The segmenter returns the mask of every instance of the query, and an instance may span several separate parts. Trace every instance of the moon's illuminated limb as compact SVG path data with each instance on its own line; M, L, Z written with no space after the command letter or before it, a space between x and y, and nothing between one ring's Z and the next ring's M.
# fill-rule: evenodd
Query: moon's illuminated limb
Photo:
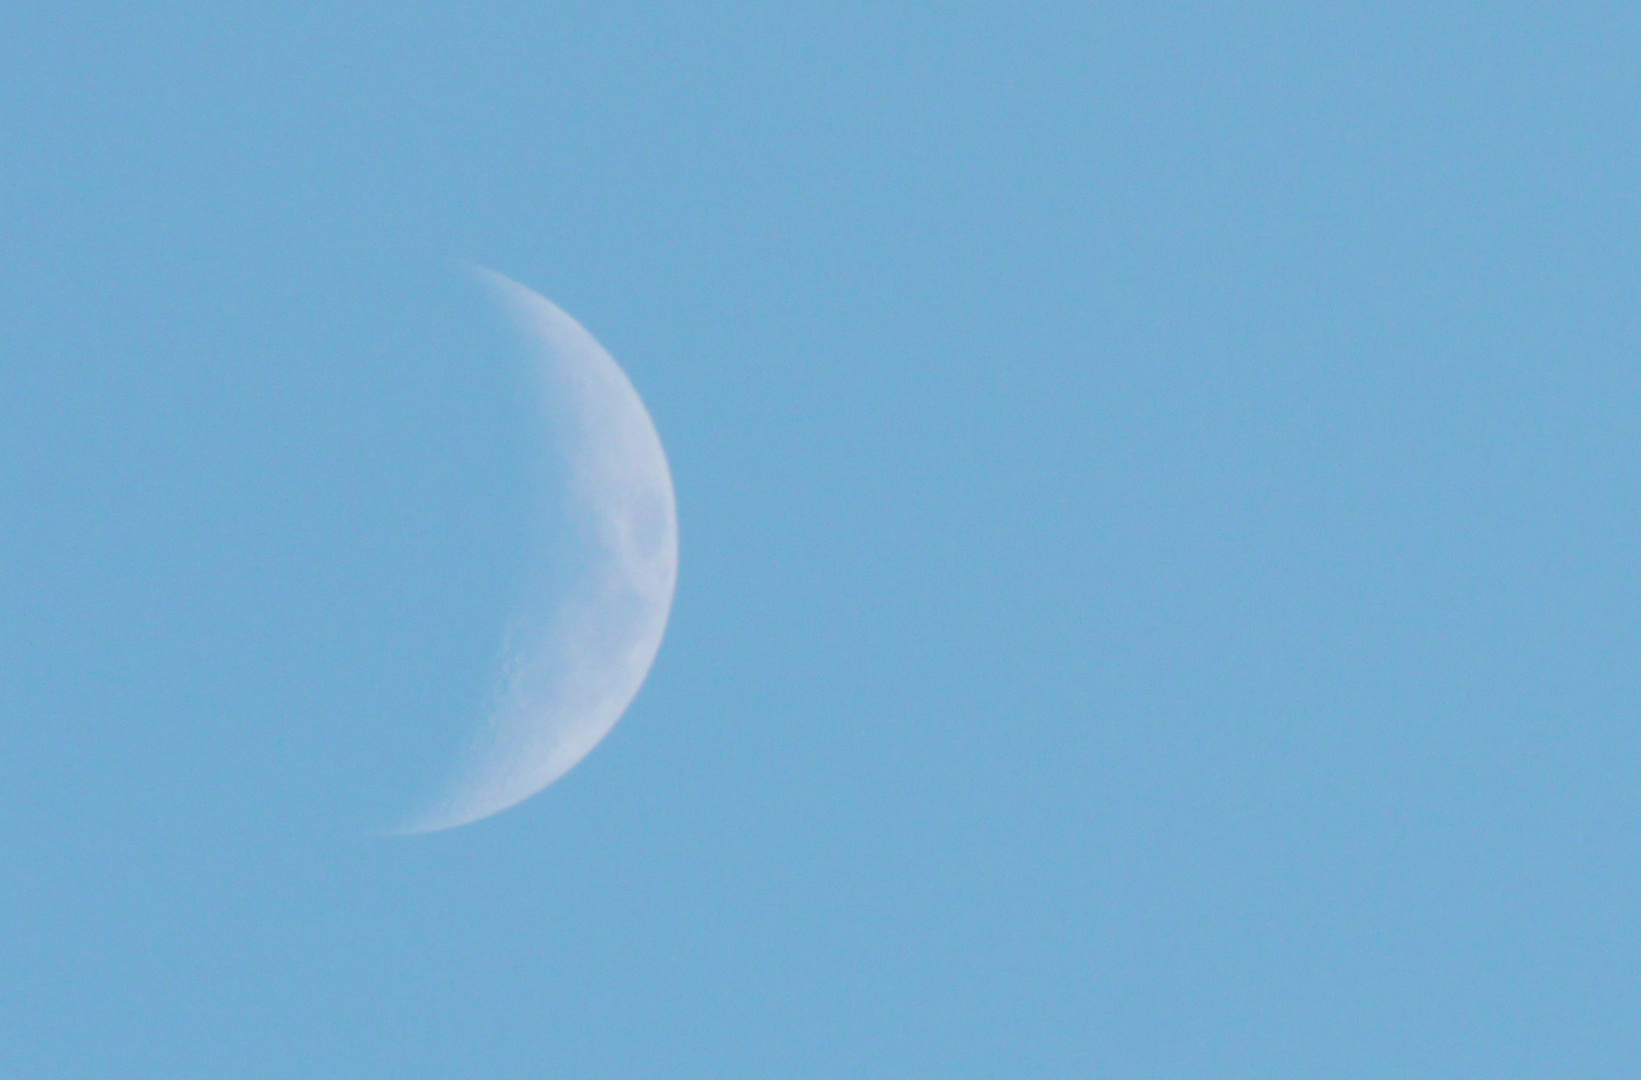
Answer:
M487 723L468 748L444 797L401 831L430 832L470 823L514 805L545 788L579 762L614 726L639 690L659 649L675 590L678 556L675 495L662 444L646 408L619 365L583 327L544 297L503 276L481 269L476 272L502 303L529 344L544 411L559 422L555 450L566 469L572 534L569 583L543 608L528 602L509 624Z

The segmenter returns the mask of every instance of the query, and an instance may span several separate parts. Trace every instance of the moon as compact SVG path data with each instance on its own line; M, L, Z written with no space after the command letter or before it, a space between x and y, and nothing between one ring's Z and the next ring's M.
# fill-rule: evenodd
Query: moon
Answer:
M529 352L532 388L537 398L542 472L557 479L541 485L540 518L559 527L541 529L541 554L504 635L485 719L435 800L397 832L422 834L469 824L524 801L567 773L609 733L638 693L659 650L675 593L678 562L676 502L672 478L659 435L641 398L617 362L581 325L545 297L493 271L474 267L474 274L505 310Z

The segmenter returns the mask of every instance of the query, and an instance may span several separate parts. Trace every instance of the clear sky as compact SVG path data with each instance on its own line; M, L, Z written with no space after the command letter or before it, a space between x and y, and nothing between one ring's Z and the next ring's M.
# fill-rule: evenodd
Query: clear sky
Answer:
M0 1073L17 1078L1605 1077L1641 1071L1641 510L1641 10L1632 4L1330 3L1269 4L8 4L0 27ZM650 680L610 738L545 794L492 819L436 836L385 839L371 831L426 790L475 723L508 610L531 563L529 421L504 333L458 268L488 265L559 302L620 359L654 415L676 477L682 558L673 617Z

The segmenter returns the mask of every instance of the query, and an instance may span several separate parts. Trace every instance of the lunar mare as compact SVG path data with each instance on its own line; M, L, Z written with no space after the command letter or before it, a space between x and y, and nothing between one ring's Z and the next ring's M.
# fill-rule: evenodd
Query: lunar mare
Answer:
M658 652L674 597L678 560L675 494L663 447L645 405L616 361L581 325L545 298L500 274L480 269L474 272L500 301L531 351L532 373L543 417L544 447L560 477L564 527L550 550L552 565L539 576L557 583L550 589L534 583L507 627L485 723L464 753L441 799L399 831L411 833L438 831L474 822L521 802L551 784L578 763L616 724L640 689Z

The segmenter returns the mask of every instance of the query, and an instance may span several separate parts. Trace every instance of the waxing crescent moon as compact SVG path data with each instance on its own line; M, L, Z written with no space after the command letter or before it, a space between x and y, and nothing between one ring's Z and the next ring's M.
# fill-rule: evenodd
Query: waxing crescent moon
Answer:
M465 751L441 797L400 832L432 832L471 823L519 803L556 781L590 752L616 724L638 692L658 652L673 601L679 559L675 493L661 441L647 409L621 367L581 325L547 299L501 274L477 268L474 273L506 310L528 348L546 436L541 449L561 475L563 489L544 500L557 503L563 523L550 550L552 567L539 576L554 586L532 585L506 630L486 721Z

